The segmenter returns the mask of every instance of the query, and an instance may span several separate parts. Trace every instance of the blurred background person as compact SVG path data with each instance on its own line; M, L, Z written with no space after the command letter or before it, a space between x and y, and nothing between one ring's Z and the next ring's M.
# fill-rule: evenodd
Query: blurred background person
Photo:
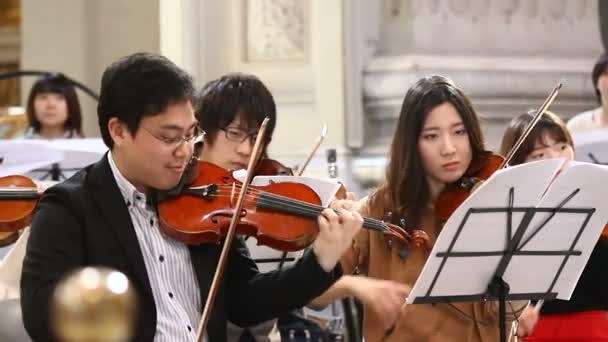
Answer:
M31 89L28 97L26 110L28 121L28 127L24 135L25 139L58 139L83 138L82 127L82 119L81 108L79 100L73 85L68 79L61 75L52 75L54 76L44 77L35 82Z
M600 106L594 109L586 111L576 115L569 120L567 124L568 130L573 134L578 134L601 128L608 128L608 53L604 52L598 58L592 70L591 77L594 89Z

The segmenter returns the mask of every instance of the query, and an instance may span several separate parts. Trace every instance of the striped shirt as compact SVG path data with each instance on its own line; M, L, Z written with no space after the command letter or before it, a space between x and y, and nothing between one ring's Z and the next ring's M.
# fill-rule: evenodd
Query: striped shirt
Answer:
M140 192L121 174L109 152L107 156L113 174L122 195L127 205L140 247L151 286L157 313L157 320L155 337L154 341L194 341L196 337L196 332L201 315L201 299L197 281L187 246L163 234L159 228L157 214L147 200L146 195Z

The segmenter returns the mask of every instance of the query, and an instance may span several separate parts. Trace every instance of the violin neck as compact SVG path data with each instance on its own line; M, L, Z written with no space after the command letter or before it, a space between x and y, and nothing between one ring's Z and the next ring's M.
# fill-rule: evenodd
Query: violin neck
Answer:
M257 203L257 208L265 209L308 218L313 219L317 218L325 208L325 207L281 196L266 192L262 192L259 196ZM385 223L380 220L364 217L363 227L368 229L380 231L386 231L388 228Z
M39 198L39 195L37 189L21 188L0 188L0 200L5 199L17 200L21 199L26 200Z

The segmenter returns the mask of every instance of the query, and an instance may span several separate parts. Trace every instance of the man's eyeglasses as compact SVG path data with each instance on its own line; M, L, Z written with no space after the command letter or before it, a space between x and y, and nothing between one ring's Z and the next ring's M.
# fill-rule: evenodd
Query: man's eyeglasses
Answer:
M250 138L250 142L253 144L257 138L258 130L253 130L255 131L248 132L239 128L233 127L228 127L224 128L220 128L225 134L226 139L234 142L241 143L245 141L246 139Z
M156 134L151 131L145 127L141 126L142 130L143 129L156 139L164 143L167 147L176 148L180 147L184 143L188 143L195 142L197 138L205 134L205 131L200 128L201 127L195 126L186 136L180 136L170 137Z

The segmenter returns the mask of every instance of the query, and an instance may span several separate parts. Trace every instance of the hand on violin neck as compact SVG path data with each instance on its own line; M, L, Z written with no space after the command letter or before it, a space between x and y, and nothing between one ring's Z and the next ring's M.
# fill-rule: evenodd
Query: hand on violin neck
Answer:
M355 211L351 211L341 206L343 201L334 201L330 207L322 211L318 217L319 233L312 246L314 252L321 267L327 272L331 272L347 249L350 248L353 239L362 227L363 219L359 213Z

